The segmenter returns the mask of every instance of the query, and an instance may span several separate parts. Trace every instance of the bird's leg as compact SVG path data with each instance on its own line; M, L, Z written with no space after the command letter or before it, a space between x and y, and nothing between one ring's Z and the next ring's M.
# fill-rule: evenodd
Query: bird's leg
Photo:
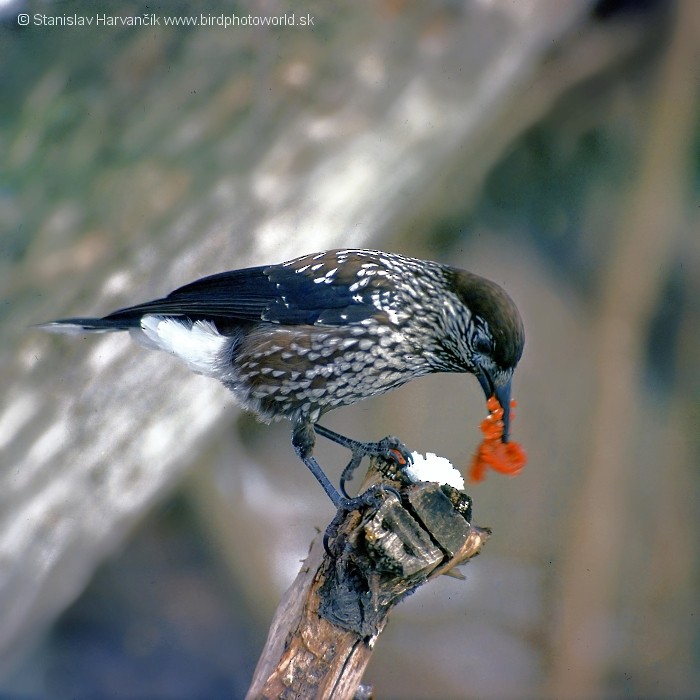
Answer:
M387 437L375 443L364 443L347 438L321 426L305 423L298 423L292 429L292 443L298 456L310 470L338 510L346 512L354 510L371 502L377 490L386 490L394 492L400 498L399 494L393 488L377 486L371 488L363 494L353 498L347 495L344 488L344 481L340 481L343 496L332 484L312 454L315 443L315 432L323 436L335 441L353 451L353 457L343 473L343 477L348 479L348 469L350 476L365 455L375 455L394 460L401 464L412 460L410 453L407 449L397 438Z
M315 442L314 427L309 423L299 423L294 426L292 433L292 444L297 454L320 484L333 503L338 510L347 499L343 497L330 481L312 454Z
M330 440L350 450L352 454L350 461L343 471L339 483L342 494L349 499L345 486L346 482L352 479L353 473L365 456L378 456L393 461L399 465L410 464L412 460L411 452L397 437L388 436L376 442L361 442L342 435L320 425L316 424L314 427L317 434Z
M298 456L310 470L331 500L336 508L336 515L324 534L324 548L329 555L333 556L328 542L336 537L338 528L348 512L377 504L379 497L391 492L401 501L401 494L393 487L376 484L355 498L348 497L344 488L344 481L340 481L343 495L334 487L312 454L315 443L315 431L320 427L309 423L297 423L292 429L292 443ZM387 438L376 443L363 443L352 440L322 427L318 434L326 436L332 435L331 439L339 438L340 444L354 451L352 460L343 473L343 478L350 467L354 470L365 454L385 455L392 450L398 451L401 447L406 455L411 456L404 446L394 438Z

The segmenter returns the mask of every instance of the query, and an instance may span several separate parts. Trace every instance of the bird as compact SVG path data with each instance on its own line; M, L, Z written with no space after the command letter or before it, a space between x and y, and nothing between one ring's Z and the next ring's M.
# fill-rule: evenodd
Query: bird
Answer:
M474 374L487 400L495 396L503 410L503 443L509 440L511 380L524 348L524 325L515 303L500 285L474 273L437 262L371 249L337 249L300 256L285 262L220 272L191 282L158 299L120 309L100 318L64 318L41 325L45 330L67 333L128 331L139 342L151 348L163 350L183 360L191 371L215 378L230 390L239 404L266 423L283 418L292 422L292 446L338 509L351 501L344 484L364 455L381 455L403 463L412 457L398 438L388 437L376 442L355 441L318 424L326 412L388 392L418 377L441 372ZM337 490L313 456L316 434L348 447L353 455Z

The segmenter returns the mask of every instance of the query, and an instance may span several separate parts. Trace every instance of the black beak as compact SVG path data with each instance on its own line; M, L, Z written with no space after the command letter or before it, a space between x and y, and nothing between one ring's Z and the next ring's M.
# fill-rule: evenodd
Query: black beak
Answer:
M504 430L502 438L502 443L507 443L509 437L510 415L511 387L511 383L510 379L504 384L500 386L496 386L489 374L482 369L476 375L487 399L494 395L503 409L503 416Z
M495 395L504 412L503 417L504 430L502 438L502 443L507 443L509 438L510 416L511 388L511 381L509 380L503 385L496 388Z

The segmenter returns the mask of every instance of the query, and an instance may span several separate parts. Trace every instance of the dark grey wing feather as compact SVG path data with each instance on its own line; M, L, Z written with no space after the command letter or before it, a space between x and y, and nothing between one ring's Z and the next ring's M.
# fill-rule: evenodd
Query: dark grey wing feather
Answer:
M214 317L224 318L228 317L243 320L260 320L261 314L268 304L271 294L269 282L264 273L264 267L219 273L203 278L175 290L166 297L118 310L108 315L105 319L118 321L136 320L147 314L157 314L189 317L199 319Z
M248 321L266 321L283 324L343 325L360 322L377 311L372 302L372 293L377 291L377 284L366 284L363 289L349 289L358 279L347 273L323 277L324 271L333 270L333 260L329 259L320 269L318 263L314 272L309 265L303 264L311 255L285 264L250 268L220 273L200 279L177 289L164 298L119 310L105 317L108 321L133 323L146 314L157 314L183 316L195 319L224 319Z

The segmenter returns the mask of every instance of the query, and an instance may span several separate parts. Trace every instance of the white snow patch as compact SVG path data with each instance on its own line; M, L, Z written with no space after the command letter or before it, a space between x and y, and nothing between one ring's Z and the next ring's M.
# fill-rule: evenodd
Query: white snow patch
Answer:
M436 482L442 485L449 485L459 490L464 490L464 479L459 471L453 466L449 460L429 452L424 457L421 453L412 452L413 463L404 468L405 473L412 482Z

